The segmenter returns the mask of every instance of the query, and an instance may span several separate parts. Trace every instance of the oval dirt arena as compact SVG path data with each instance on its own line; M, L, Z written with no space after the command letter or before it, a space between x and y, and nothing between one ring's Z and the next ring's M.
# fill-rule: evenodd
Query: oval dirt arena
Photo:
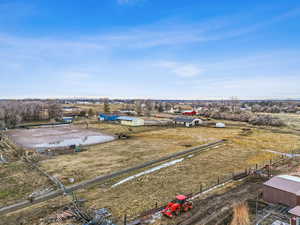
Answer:
M56 148L65 147L73 145L89 145L103 143L111 141L115 139L115 137L111 135L106 134L96 131L75 127L68 125L62 125L64 126L45 127L41 128L23 129L16 129L7 131L7 133L11 138L14 143L19 146L32 149L47 148Z

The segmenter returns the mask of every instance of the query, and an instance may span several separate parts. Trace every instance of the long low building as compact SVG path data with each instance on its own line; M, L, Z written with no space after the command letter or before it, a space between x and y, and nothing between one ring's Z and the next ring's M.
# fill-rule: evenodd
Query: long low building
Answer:
M175 125L176 124L183 125L187 127L189 127L199 125L203 123L204 122L200 119L191 117L178 117L174 118L174 120Z
M280 175L272 178L263 184L263 197L264 201L271 203L278 204L282 204L291 207L295 207L299 205L300 205L300 177L293 176L287 175Z
M119 120L122 125L131 126L143 126L144 124L144 120L140 118L134 117L124 116L120 116L116 119Z

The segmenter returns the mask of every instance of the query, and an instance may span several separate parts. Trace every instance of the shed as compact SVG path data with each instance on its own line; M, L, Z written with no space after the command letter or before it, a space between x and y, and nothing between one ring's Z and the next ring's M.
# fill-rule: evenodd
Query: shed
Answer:
M198 118L186 117L176 117L174 120L175 124L180 124L185 126L188 127L199 125L203 123L203 121L202 120Z
M102 121L115 121L119 118L118 117L117 115L110 115L104 114L100 114L98 117L99 120Z
M282 204L290 207L294 207L298 205L300 205L300 178L295 176L285 175L280 175L272 178L263 184L263 199L268 202L276 204Z
M297 206L295 207L290 210L289 211L288 213L292 215L291 219L290 220L290 224L293 225L300 225L300 206Z
M119 120L122 125L133 126L143 126L144 124L144 120L140 118L134 117L124 116L120 116L116 119Z

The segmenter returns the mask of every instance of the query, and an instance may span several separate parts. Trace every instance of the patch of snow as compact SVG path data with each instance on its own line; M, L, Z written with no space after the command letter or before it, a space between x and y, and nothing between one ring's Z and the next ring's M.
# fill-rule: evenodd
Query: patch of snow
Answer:
M266 150L264 151L268 152L281 155L291 158L294 157L299 157L300 155L300 154L296 154L284 153L271 150Z
M92 136L88 136L81 138L71 138L60 141L56 141L47 143L36 144L35 143L34 148L50 148L65 147L73 145L90 145L95 144L102 143L114 140L114 138L113 136L103 135L96 135Z
M122 184L138 177L148 174L152 173L163 168L165 168L176 164L183 161L185 159L183 158L179 158L181 159L172 160L174 161L167 162L158 166L152 168L142 172L128 177L118 182L113 185L112 184L112 188Z

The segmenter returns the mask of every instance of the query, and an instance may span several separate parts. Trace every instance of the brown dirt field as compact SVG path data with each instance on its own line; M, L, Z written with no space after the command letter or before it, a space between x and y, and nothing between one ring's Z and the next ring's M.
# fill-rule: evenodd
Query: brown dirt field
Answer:
M88 144L92 141L99 143L113 140L114 138L113 136L105 134L88 129L77 127L70 125L62 125L64 126L45 127L41 128L25 129L15 129L7 131L6 133L15 144L22 147L27 148L33 148L33 149L45 146L44 148L64 147L68 147L72 144L77 144L82 143L83 145ZM98 137L98 140L89 140L90 137Z

